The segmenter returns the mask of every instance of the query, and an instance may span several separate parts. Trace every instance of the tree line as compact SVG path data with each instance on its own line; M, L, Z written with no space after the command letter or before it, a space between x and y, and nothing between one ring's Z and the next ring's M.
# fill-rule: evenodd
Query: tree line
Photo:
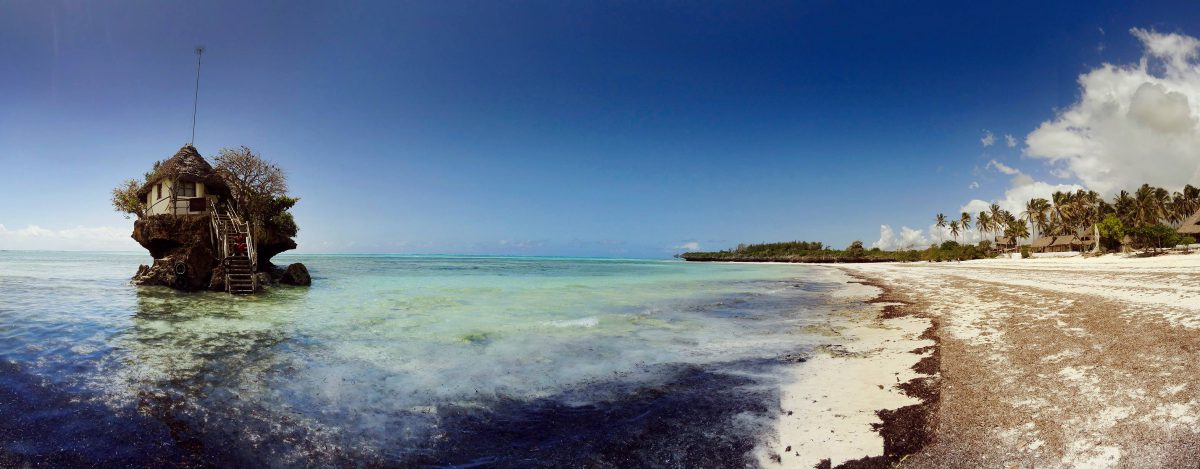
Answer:
M934 219L936 227L947 228L956 241L960 233L969 230L973 220L978 232L1004 236L1016 239L1035 239L1042 236L1093 235L1104 249L1113 250L1120 246L1127 234L1137 246L1159 248L1195 243L1195 238L1175 234L1182 222L1200 209L1200 189L1188 184L1180 191L1172 192L1160 187L1144 184L1132 193L1122 190L1109 202L1096 192L1082 189L1073 192L1055 191L1050 198L1034 198L1026 202L1023 213L1015 215L995 204L973 217L971 213L963 212L958 219L948 219L944 214L938 213Z

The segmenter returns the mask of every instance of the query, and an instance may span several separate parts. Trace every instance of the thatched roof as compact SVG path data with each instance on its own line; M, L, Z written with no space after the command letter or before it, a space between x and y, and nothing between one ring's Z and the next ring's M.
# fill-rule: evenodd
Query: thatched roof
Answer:
M1051 246L1072 246L1081 244L1076 236L1070 235L1065 236L1059 236L1055 238Z
M1015 241L1011 237L999 236L995 238L996 245L1008 245L1015 244Z
M1036 239L1031 245L1032 248L1042 248L1050 246L1054 243L1055 237L1051 236L1046 236Z
M1186 220L1185 220L1177 231L1181 234L1185 234L1189 235L1196 234L1200 234L1200 209L1198 211Z
M157 172L164 176L172 176L180 181L199 182L204 183L209 193L223 193L228 192L227 185L217 174L213 168L198 152L190 143L182 147L174 156L162 162ZM138 196L145 196L158 181L157 179L145 183L138 192Z

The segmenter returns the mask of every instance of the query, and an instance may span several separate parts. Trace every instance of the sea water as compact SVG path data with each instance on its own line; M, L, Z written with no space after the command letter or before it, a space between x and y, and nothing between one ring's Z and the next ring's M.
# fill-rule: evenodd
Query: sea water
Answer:
M779 368L796 365L811 348L837 339L818 332L840 308L856 307L831 299L847 280L837 269L816 266L697 263L662 260L364 255L283 255L276 263L305 262L314 278L311 288L281 286L253 296L177 292L166 288L131 286L128 279L148 256L129 253L0 252L0 465L20 463L131 465L295 465L360 463L385 465L514 466L744 464L778 413Z

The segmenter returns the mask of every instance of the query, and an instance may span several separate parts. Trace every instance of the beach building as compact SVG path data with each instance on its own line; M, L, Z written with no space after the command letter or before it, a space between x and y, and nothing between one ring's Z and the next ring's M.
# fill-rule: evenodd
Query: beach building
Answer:
M1178 229L1177 232L1182 235L1192 236L1196 238L1200 239L1200 210L1199 210L1183 222Z
M1054 243L1055 237L1051 236L1043 236L1035 240L1029 247L1035 252L1050 252L1046 250Z
M1007 252L1015 250L1017 243L1015 238L1002 236L996 236L995 239L995 247L1002 252Z
M199 219L208 218L207 229L211 249L208 251L222 266L218 274L223 276L225 291L243 295L258 290L257 263L257 250L250 223L242 218L232 206L229 187L213 168L191 144L186 144L174 155L157 166L144 185L138 190L138 195L145 207L145 217L189 217ZM184 262L176 260L172 267L178 273L192 271L198 272L205 269L189 267Z
M175 155L163 162L155 171L155 177L140 188L138 195L146 207L146 215L200 215L208 213L210 207L228 197L229 189L213 168L198 152L191 144L183 146Z
M1066 235L1054 237L1053 242L1046 248L1044 252L1064 252L1077 251L1081 244L1078 237L1072 235Z

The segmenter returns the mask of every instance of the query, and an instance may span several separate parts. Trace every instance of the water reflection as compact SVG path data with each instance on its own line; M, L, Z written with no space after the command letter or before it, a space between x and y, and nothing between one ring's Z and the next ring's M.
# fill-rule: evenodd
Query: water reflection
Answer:
M277 396L268 384L277 375L295 368L289 349L304 341L296 338L295 321L305 292L299 289L278 289L266 294L249 297L232 297L223 293L179 293L164 288L147 287L138 289L136 307L130 328L118 336L114 346L120 357L119 373L139 413L157 419L169 429L176 446L204 462L225 464L258 460L263 450L292 454L295 441L311 441L315 439L307 426L294 421L294 416L280 413L286 406L276 405Z

